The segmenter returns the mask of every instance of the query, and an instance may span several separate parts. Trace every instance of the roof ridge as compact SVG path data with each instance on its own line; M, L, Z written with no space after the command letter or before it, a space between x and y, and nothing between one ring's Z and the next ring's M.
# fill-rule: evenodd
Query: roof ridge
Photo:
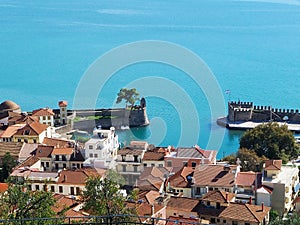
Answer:
M260 222L259 218L254 214L256 213L252 213L254 212L248 207L248 204L245 204L246 208L248 209L258 222ZM255 206L256 206L256 205L255 204Z

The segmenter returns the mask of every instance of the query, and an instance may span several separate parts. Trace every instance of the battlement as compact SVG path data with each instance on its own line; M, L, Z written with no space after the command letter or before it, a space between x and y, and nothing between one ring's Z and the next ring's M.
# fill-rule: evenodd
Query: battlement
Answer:
M229 106L233 108L252 108L253 106L253 102L245 102L237 101L239 102L234 101L230 101L232 102L229 102Z
M235 122L240 121L238 122L249 121L261 122L276 121L281 122L300 123L300 117L299 110L297 109L288 109L274 108L271 106L261 106L253 105L253 102L243 102L237 101L239 102L232 102L234 101L228 103L228 120L231 122Z

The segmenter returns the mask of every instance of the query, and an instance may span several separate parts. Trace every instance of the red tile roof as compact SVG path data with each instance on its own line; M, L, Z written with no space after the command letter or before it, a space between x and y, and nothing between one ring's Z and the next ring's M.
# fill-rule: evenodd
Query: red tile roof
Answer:
M54 148L53 146L49 146L39 145L36 151L34 151L35 156L39 158L46 158L51 157L52 152Z
M264 209L262 210L262 206L246 204L233 203L229 203L231 204L223 210L219 216L221 218L232 220L248 222L253 223L261 223L263 220L268 214L271 209L270 207L265 206L263 207Z
M22 167L26 168L24 167L30 167L32 166L40 160L39 158L33 155L34 156L32 156L28 158L23 162L19 164L16 168L17 169Z
M59 101L59 103L58 103L60 107L65 107L69 104L68 103L67 101Z
M248 187L253 185L259 188L262 184L262 173L256 173L252 171L248 171L250 172L239 172L237 175L236 180L236 184L239 186L248 186Z
M74 146L74 142L73 142L69 140L58 139L56 138L51 138L45 137L43 141L43 144L50 146L54 146L56 148L67 148L72 147Z
M39 135L46 130L49 126L45 124L42 124L38 122L33 122L29 124L27 124L23 127L18 130L15 134L16 135L26 135L24 134L28 131L28 134L25 134L30 136L35 136Z
M34 110L32 113L33 116L53 116L54 114L52 110L53 109L45 108L39 108L41 109Z
M172 176L170 177L168 181L170 182L170 185L171 187L186 188L190 186L189 180L188 182L187 178L189 176L193 177L192 176L194 171L194 168L190 167L183 167L182 169L177 172Z
M282 160L267 160L265 163L265 170L281 170L282 162Z
M25 126L27 124L16 124L14 125L8 126L4 132L0 135L1 138L10 138L15 134L16 134L18 130Z
M74 150L74 148L54 148L52 152L53 155L69 155L73 154Z
M164 153L160 152L151 152L147 151L149 152L145 152L143 158L144 161L163 161L164 159Z
M176 217L170 216L172 217L169 217L167 222L166 225L176 225L180 224L181 225L186 225L197 224L199 223L200 225L200 220L195 218L186 218Z
M87 169L82 169L73 171L71 170L64 170L60 172L59 178L57 183L71 184L76 185L85 185L86 179L90 176L100 176L96 169L92 169L91 168Z
M2 193L8 190L9 185L6 183L0 183L0 193Z
M209 186L229 187L233 187L235 184L235 174L237 169L236 165L225 166L221 165L200 165L195 168L195 169L193 177L194 179L194 185L197 186Z
M210 191L203 196L202 197L201 199L205 201L216 202L222 203L226 203L230 202L234 200L235 196L233 193L227 193L224 191L216 190L214 191Z
M171 196L171 197L168 203L167 204L167 208L170 208L182 211L191 212L197 212L197 209L201 204L200 200L190 198L182 197L177 197Z

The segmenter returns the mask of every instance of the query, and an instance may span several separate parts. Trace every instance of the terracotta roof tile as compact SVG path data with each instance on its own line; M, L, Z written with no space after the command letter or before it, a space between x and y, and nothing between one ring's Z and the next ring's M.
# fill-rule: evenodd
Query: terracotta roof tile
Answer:
M200 200L190 198L182 197L177 197L171 196L171 197L168 203L167 204L167 208L171 208L182 211L191 212L197 212L197 211L198 208L201 204Z
M235 184L235 175L237 168L237 166L233 165L229 166L217 165L200 165L195 168L195 169L193 177L194 177L194 184L197 186L214 186L229 187L233 187Z
M43 141L43 144L50 146L54 146L56 148L67 148L72 147L74 146L74 142L73 141L60 139L55 138L51 138L45 137Z
M164 159L164 153L158 152L145 152L143 158L144 161L163 161Z
M32 113L33 116L53 116L54 114L52 110L53 109L45 108L39 108L41 109L34 110Z
M16 168L17 169L23 167L30 167L32 166L40 160L39 158L33 155L34 156L32 156L28 158L23 162L19 164Z
M201 199L205 201L215 202L224 203L230 202L234 200L235 196L233 193L227 193L223 191L217 190L213 191L210 191L203 196L202 197ZM228 199L226 201L226 194Z
M194 168L190 167L183 167L182 169L177 172L172 176L169 179L170 184L172 187L176 187L185 188L190 186L190 184L187 179L188 176L192 176L194 171Z
M73 171L69 170L64 170L60 172L59 178L57 183L72 184L81 185L85 185L86 179L90 176L100 176L102 175L98 173L97 170L90 168L86 169L82 169Z
M60 107L65 107L69 104L68 103L67 101L59 101L59 103L58 103Z
M33 136L39 135L49 127L48 125L39 123L40 122L33 122L29 124L27 124L23 127L18 130L15 134L16 135L25 135L25 134L25 130L27 132L28 130L28 134L26 134L26 135Z
M200 223L199 219L193 218L184 218L176 217L170 216L172 217L169 217L167 222L166 225L176 225L180 224L181 225L185 225L200 224Z
M27 124L16 124L14 125L8 126L4 132L0 135L1 138L10 138L15 134L16 134L18 130L25 126Z
M32 153L36 155L36 157L41 158L46 158L51 157L51 154L54 148L53 146L49 146L39 145L38 148Z
M265 216L267 215L271 208L266 206L264 206L264 210L262 210L262 206L234 203L230 203L230 205L223 210L219 216L219 217L232 220L243 221L253 223L261 223Z
M242 186L251 186L253 185L259 187L262 185L262 173L257 173L250 171L248 172L241 172L237 173L236 182L237 185Z
M2 193L8 190L9 185L6 183L0 183L0 193Z
M74 148L54 148L52 152L52 155L70 155L74 152Z
M265 163L265 168L263 169L268 170L281 170L282 162L282 160L267 160Z

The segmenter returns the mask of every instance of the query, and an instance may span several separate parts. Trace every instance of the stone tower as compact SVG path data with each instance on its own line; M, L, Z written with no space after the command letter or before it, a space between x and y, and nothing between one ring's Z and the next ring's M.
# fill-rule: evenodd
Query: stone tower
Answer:
M58 106L59 104L60 110L60 124L63 125L67 124L67 105L68 105L67 101L59 101Z

